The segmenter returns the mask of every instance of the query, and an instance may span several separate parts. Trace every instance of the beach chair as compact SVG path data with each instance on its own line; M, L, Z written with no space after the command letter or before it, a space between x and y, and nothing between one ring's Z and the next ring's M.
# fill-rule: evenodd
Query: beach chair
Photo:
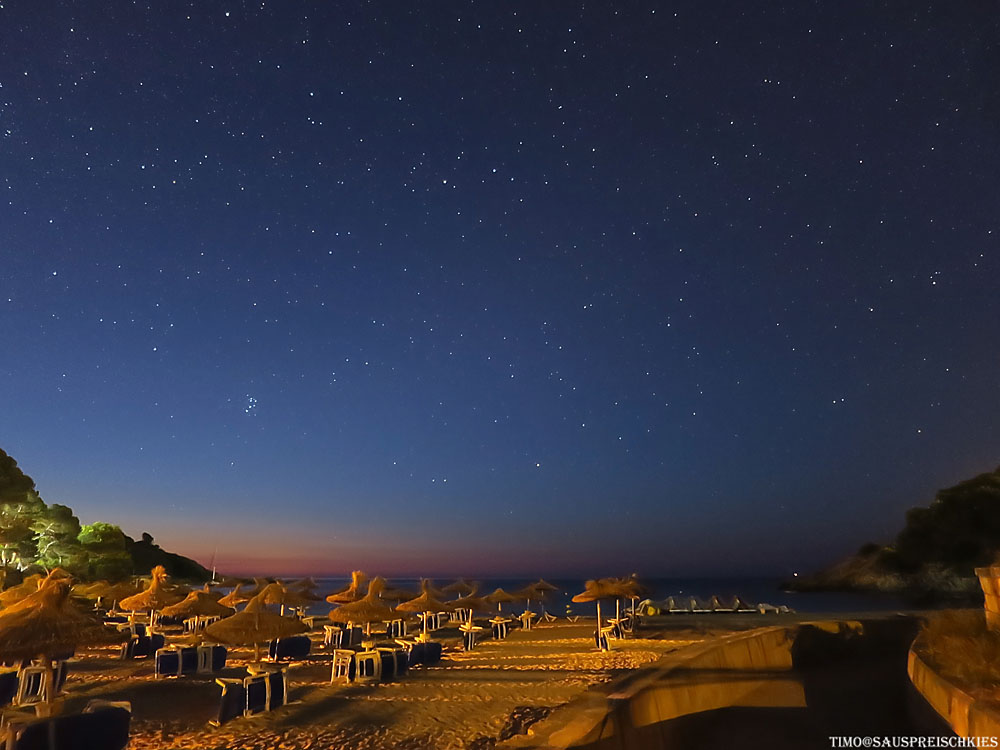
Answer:
M363 638L363 628L349 623L343 630L340 647L345 648L351 648L360 646Z
M4 706L13 701L18 692L19 680L19 670L15 668L0 670L0 706Z
M378 653L381 662L380 667L380 681L385 682L393 681L399 675L397 670L401 665L397 657L397 650L392 648L379 647L374 650ZM405 653L402 659L404 665L406 662Z
M141 637L147 635L147 626L145 623L137 622L126 622L115 625L120 633L127 634L134 636Z
M442 643L435 641L428 641L423 643L423 659L422 664L429 665L437 664L441 660L443 649Z
M341 649L336 649L333 653L332 667L331 672L331 683L339 680L343 680L348 682L353 681L355 672L355 652L351 650Z
M405 620L401 619L386 622L386 634L388 638L396 639L399 638L405 638L407 634L407 629Z
M509 622L506 618L496 617L491 619L493 639L501 640L507 637L509 630Z
M285 705L287 694L287 677L284 669L259 672L244 678L244 684L246 700L244 715L249 716L264 712L268 712Z
M310 653L311 647L311 640L306 634L273 640L269 643L268 658L275 661L289 659L301 659L306 657Z
M243 716L247 701L244 683L243 679L231 679L217 678L215 682L222 687L222 694L219 709L215 719L208 722L216 727L238 717Z
M13 722L6 725L3 742L0 746L3 750L122 750L128 745L131 716L131 705L127 702L91 701L81 713L60 715L21 722Z
M324 625L324 639L323 644L325 648L341 649L344 631L340 626Z
M737 613L754 613L759 611L756 605L748 602L740 596L737 595L735 605Z
M17 691L13 701L15 706L28 706L46 702L51 690L50 683L50 669L44 666L34 664L23 667L19 670Z
M152 656L165 645L165 639L163 635L159 634L152 634L154 635L133 636L123 645L120 654L121 659L142 658Z
M532 619L536 617L535 613L529 610L525 610L518 618L521 622L522 626L525 631L530 631L532 627Z
M602 651L611 651L607 628L602 627L600 631L594 630L595 643L598 649Z
M353 681L360 683L377 682L381 681L382 669L382 659L380 653L375 650L356 652L354 657L355 671Z

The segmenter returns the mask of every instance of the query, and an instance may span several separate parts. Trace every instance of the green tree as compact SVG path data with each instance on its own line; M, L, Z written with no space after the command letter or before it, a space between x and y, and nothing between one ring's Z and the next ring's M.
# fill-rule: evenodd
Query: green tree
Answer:
M44 510L31 526L34 536L36 551L36 563L48 569L59 566L72 570L79 568L85 564L84 550L77 538L81 530L80 522L69 507L61 504L53 504Z
M81 527L77 539L87 556L87 576L91 578L118 580L129 576L133 570L132 559L127 550L127 537L119 527L113 524L102 522L97 522Z

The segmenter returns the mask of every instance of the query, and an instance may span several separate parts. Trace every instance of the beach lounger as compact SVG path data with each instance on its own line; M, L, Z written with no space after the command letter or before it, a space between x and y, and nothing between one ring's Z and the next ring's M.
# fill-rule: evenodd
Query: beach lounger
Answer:
M382 673L382 659L379 651L367 651L355 652L354 660L355 666L355 672L353 681L360 683L373 682L380 682Z
M530 631L532 626L532 620L537 616L534 612L527 610L517 617L520 621L524 630Z
M288 691L287 677L284 669L257 672L243 679L217 679L216 681L223 689L219 712L211 724L218 726L240 716L249 716L274 710L286 704Z
M145 658L153 655L165 645L165 639L163 635L159 634L142 636L132 636L122 647L120 654L120 658L124 659L139 658Z
M341 640L341 648L350 648L360 646L364 636L364 632L362 627L349 624L343 628L343 634Z
M380 681L387 682L395 679L405 673L408 663L406 654L401 650L390 648L379 647L374 650L378 652L381 661L380 668Z
M737 613L751 613L758 612L757 605L746 601L741 597L737 595L735 605Z
M126 622L115 625L119 632L141 637L147 635L147 626L145 623L137 622Z
M353 681L355 672L355 652L351 650L342 649L338 649L333 652L333 656L331 674L331 683L339 680L343 680L348 682Z
M343 636L343 630L340 626L324 625L324 639L323 643L324 647L335 649L341 648Z
M15 668L0 670L0 706L4 706L12 702L18 692L19 680L19 670Z
M131 708L127 702L117 702L91 701L82 713L61 715L31 720L23 723L11 723L6 726L2 750L122 750L128 745Z
M388 638L396 639L399 638L405 638L407 634L407 628L405 620L401 619L386 622L386 634Z
M225 679L219 678L215 680L223 689L219 710L215 719L209 722L213 725L219 726L231 720L244 715L246 704L246 691L243 679Z
M183 619L184 632L187 634L193 634L203 631L209 625L221 619L219 616L198 616L194 617Z
M311 639L305 635L299 635L280 639L273 640L269 643L268 658L272 660L297 659L305 658L310 653L311 647Z
M507 637L509 630L509 622L506 618L497 618L491 619L493 639L501 640Z
M470 623L461 627L460 629L463 635L463 647L465 651L470 651L474 649L478 641L478 636L485 629L481 627L473 625Z
M610 651L610 645L607 633L608 628L602 628L600 632L596 630L594 631L595 643L598 649L602 651Z

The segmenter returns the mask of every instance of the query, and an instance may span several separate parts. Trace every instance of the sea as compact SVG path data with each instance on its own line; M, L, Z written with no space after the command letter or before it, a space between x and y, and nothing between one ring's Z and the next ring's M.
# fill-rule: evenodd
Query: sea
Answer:
M747 603L785 606L799 613L876 612L914 609L914 605L902 597L886 594L851 592L796 592L784 590L778 578L721 577L717 578L662 578L640 579L650 591L649 600L660 601L670 597L695 597L707 602L714 594L726 603L738 595ZM558 588L542 603L547 611L557 616L591 614L595 608L593 603L572 603L571 598L584 589L584 580L555 578L545 580ZM534 581L521 578L479 578L477 595L485 596L499 587L512 594ZM351 579L340 577L313 577L317 585L316 594L323 597L348 585ZM388 582L392 586L420 592L420 578L393 578ZM331 606L323 601L308 608L308 614L325 615ZM503 604L503 612L523 612L526 601ZM453 579L439 578L432 582L437 589L450 583ZM532 601L528 608L538 612L542 604Z

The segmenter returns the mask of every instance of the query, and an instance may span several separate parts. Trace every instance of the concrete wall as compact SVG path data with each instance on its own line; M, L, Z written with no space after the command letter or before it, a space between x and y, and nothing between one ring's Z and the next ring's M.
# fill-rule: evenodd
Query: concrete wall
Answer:
M956 734L962 737L974 737L979 736L1000 737L1000 714L962 690L936 672L920 658L912 648L909 653L907 669L910 679L917 690L931 706L951 727Z
M575 701L532 727L528 735L515 737L499 745L506 750L583 747L589 750L652 750L666 746L665 738L661 734L665 722L681 716L735 706L764 707L805 707L805 698L802 685L792 674L792 646L797 626L758 629L719 638L672 654L612 685L607 693L591 693ZM833 630L843 626L833 623Z

